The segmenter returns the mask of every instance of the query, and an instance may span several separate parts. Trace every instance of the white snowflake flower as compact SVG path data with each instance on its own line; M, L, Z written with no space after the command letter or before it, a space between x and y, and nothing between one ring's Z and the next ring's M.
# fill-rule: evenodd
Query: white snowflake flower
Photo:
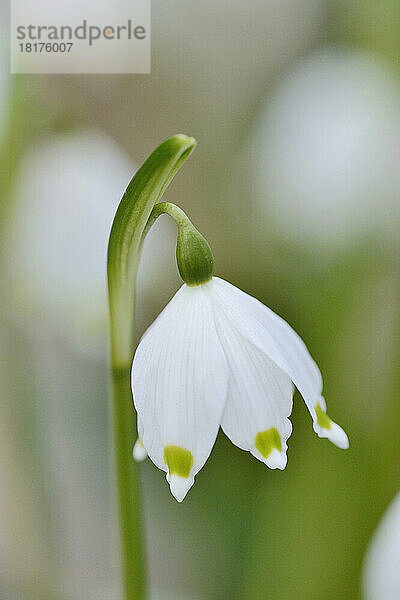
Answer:
M260 302L222 279L212 277L199 285L184 284L144 335L135 354L132 371L132 385L135 405L138 415L138 430L141 443L156 466L165 471L173 496L181 503L194 481L195 476L205 463L211 451L220 426L234 444L250 453L271 468L285 469L287 461L287 441L293 429L290 420L294 385L299 390L313 419L313 427L319 437L329 439L340 448L348 448L348 439L344 430L327 416L325 400L322 395L322 376L302 340L286 322Z

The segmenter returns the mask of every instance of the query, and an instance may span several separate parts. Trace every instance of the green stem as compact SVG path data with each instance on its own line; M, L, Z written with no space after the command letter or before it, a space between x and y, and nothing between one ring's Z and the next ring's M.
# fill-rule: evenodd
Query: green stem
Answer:
M154 207L146 224L144 231L143 237L145 237L152 226L159 216L166 214L170 216L174 220L178 227L183 227L188 225L192 227L192 224L183 210L179 207L172 203L168 202L158 202Z
M136 434L135 414L132 408L132 398L130 378L131 364L124 367L113 367L112 373L113 393L113 433L115 453L115 462L118 492L121 550L121 563L123 576L124 600L143 600L145 596L145 564L143 542L141 504L141 497L137 463L132 459L132 449Z

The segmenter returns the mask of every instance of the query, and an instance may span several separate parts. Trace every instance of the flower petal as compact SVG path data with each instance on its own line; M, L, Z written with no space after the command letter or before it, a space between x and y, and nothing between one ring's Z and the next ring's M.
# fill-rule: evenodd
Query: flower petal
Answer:
M219 307L242 335L268 356L275 364L289 376L301 394L313 419L313 428L320 437L326 437L340 447L344 448L348 447L348 440L344 431L327 417L324 426L317 414L318 406L325 415L326 407L325 401L322 395L322 377L317 365L311 357L304 343L292 328L281 318L260 302L227 282L219 278L213 278L211 292L214 299Z
M240 334L221 310L215 310L216 326L230 369L227 400L222 418L222 428L233 443L242 449L250 451L254 456L272 468L284 469L287 461L286 457L287 441L293 428L288 418L292 410L293 386L290 377L260 350Z
M173 494L178 501L182 501L194 481L194 477L204 464L212 448L217 434L226 397L228 374L227 363L216 332L210 298L203 286L191 287L183 285L171 301L144 335L135 354L132 372L132 382L135 406L138 413L139 436L150 458L159 468L165 470Z

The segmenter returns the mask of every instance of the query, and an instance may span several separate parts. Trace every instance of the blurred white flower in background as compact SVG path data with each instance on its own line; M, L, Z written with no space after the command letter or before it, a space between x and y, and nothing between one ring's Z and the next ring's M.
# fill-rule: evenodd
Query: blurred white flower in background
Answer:
M366 558L364 566L363 578L364 600L398 600L400 597L400 493L398 493L385 513L372 539Z
M400 146L400 92L399 83L394 73L374 56L362 51L332 47L317 52L301 62L280 81L274 93L263 108L257 121L250 147L251 155L254 160L252 170L258 200L274 219L281 233L300 242L314 242L320 245L339 247L353 238L378 228L392 233L394 217L399 215L400 172L398 165Z
M18 178L12 226L7 260L12 281L13 309L19 320L32 322L39 331L50 324L61 339L71 343L75 349L91 357L103 357L107 354L108 316L106 285L106 257L108 237L115 211L123 192L136 169L131 159L112 139L99 130L85 130L50 136L41 140L29 149L23 160ZM144 262L140 269L138 286L139 322L151 318L144 312L152 297L153 287L162 288L167 295L178 280L174 260L175 230L168 221L162 219L152 230L145 241Z

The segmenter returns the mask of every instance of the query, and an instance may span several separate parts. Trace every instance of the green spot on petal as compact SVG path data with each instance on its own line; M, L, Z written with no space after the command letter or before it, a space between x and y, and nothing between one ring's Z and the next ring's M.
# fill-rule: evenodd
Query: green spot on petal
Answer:
M193 458L192 454L189 450L173 445L169 445L164 448L164 461L168 468L170 475L176 474L177 476L188 478L193 464Z
M317 417L317 422L320 427L326 429L326 430L330 430L332 426L332 422L330 418L328 416L322 409L319 403L315 406L315 409Z
M255 438L255 446L258 451L264 458L268 458L274 448L275 449L282 453L282 446L280 434L276 428L273 427L269 429L261 432L258 432Z

